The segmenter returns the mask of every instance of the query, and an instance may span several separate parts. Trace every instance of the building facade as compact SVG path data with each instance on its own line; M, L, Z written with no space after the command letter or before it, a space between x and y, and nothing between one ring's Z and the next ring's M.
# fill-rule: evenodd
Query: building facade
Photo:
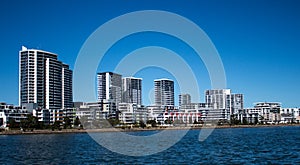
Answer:
M19 102L20 106L27 104L37 104L38 107L48 109L55 109L68 108L72 106L72 72L67 65L63 63L57 59L57 55L53 53L41 50L33 49L27 49L24 45L19 53Z
M131 103L139 105L142 105L142 79L140 78L129 77L126 77L122 78L122 102L125 103Z
M179 106L186 105L191 103L191 98L190 94L180 94L179 97Z
M122 98L122 76L118 74L110 72L101 72L103 73L98 73L97 78L97 84L98 102L100 102L104 100L109 100L113 102L117 105L121 102Z
M231 112L229 112L233 115L240 113L238 112L242 110L243 110L244 106L243 98L243 94L231 94L231 103L230 108L231 106Z
M280 115L281 103L275 102L258 102L260 103L255 103L254 109L255 108L260 110L260 122L265 123L279 123L280 121Z
M207 105L209 105L211 109L207 115L207 118L210 120L230 120L231 102L231 93L230 89L215 89L211 90L206 90L205 95L205 100Z
M173 80L165 79L156 79L158 80L154 80L155 94L155 104L161 106L174 106L174 82Z
M72 81L73 74L72 70L70 70L68 65L64 64L62 64L62 105L63 103L62 107L67 108L72 108L73 106L73 98Z

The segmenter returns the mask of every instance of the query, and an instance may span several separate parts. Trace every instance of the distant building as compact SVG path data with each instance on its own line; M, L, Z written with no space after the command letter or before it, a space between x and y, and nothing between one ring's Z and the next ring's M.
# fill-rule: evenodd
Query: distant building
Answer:
M156 79L158 80L154 80L155 92L155 104L161 106L174 106L174 82L173 80L165 79Z
M260 109L260 121L264 123L276 123L280 122L280 115L281 103L275 102L260 102L255 104L254 108L259 109Z
M300 121L300 108L281 108L280 113L280 121L281 119L280 123L299 123Z
M125 103L131 103L139 105L142 105L142 79L140 78L129 77L126 77L122 78L122 102Z
M257 124L259 123L261 119L260 115L261 113L261 109L259 108L246 108L238 112L238 114L234 114L234 117L236 121L235 122L243 124Z
M148 112L145 107L141 106L137 106L136 104L128 103L120 103L119 106L119 121L123 124L133 124L142 122L146 123L148 119Z
M98 98L98 102L100 102L104 100L108 100L113 102L117 105L116 106L121 102L122 98L122 76L118 74L110 72L101 72L103 73L98 73L97 78L97 83L98 81L97 88Z
M212 108L207 116L207 119L212 120L230 120L231 102L231 93L230 89L215 89L213 90L206 90L205 95L206 104L207 104Z
M73 108L66 108L64 109L56 109L58 110L52 109L34 109L32 115L33 113L33 116L37 117L39 122L43 122L43 124L47 125L51 125L55 123L56 121L62 123L64 122L64 120L66 117L69 118L70 122L70 124L73 124L75 119L76 112L74 111L77 109Z
M3 128L9 127L12 122L17 125L20 125L21 121L27 119L27 115L31 114L23 107L20 107L9 104L7 104L3 102L1 102L0 105L0 127Z
M206 103L210 105L215 109L229 109L230 107L231 92L230 89L216 89L212 90L206 90L205 95Z
M75 103L76 107L76 116L80 118L84 118L89 121L98 120L103 119L116 118L118 117L117 108L115 103L111 101L105 99L100 102L96 102L82 103L84 102L78 103L80 102Z
M74 107L73 102L73 98L72 81L73 74L72 70L69 69L69 65L63 64L62 65L62 105L63 103L62 107L65 108L70 108Z
M186 105L191 103L191 98L190 94L180 94L179 97L179 106Z
M238 114L239 112L239 111L243 110L244 107L243 94L231 94L231 106L230 104L231 110L231 115Z
M33 49L27 49L24 45L19 53L19 105L27 104L36 103L38 107L48 109L55 109L68 108L72 107L72 72L67 65L63 63L57 59L57 55L53 53L41 50Z

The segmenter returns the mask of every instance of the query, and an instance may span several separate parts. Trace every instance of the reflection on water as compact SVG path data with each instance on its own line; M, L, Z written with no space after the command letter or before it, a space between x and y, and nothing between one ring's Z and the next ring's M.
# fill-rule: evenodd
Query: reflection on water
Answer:
M158 164L197 164L201 163L208 164L214 163L221 164L270 164L274 163L285 164L300 164L300 127L297 126L293 127L254 128L239 128L215 129L213 133L203 142L198 141L199 130L192 130L177 144L165 151L157 154L143 157L131 157L114 153L100 146L95 142L91 138L88 134L83 133L79 134L62 134L40 135L0 135L1 148L0 157L0 164L14 164L23 163L30 164L34 163L43 164L91 164L95 163L100 164L116 163L139 164L151 163ZM158 132L156 131L144 131L140 132L130 132L131 135L144 136Z

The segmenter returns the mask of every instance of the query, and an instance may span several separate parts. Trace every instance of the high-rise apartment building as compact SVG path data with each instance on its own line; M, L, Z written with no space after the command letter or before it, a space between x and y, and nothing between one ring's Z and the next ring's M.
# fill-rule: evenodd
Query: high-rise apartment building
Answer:
M212 108L211 112L210 113L211 118L218 119L225 119L230 120L230 116L232 115L236 115L239 111L243 110L243 94L232 94L230 89L216 89L212 90L206 90L205 94L206 102L207 105Z
M205 95L206 103L215 109L230 109L231 100L231 93L230 89L215 89L213 90L206 90Z
M154 80L155 92L155 104L161 106L174 106L174 81L169 79L156 79L158 80Z
M73 73L72 70L69 69L69 65L63 64L62 65L62 100L62 107L68 108L73 107L73 99L72 82L72 77Z
M186 105L191 103L191 98L190 94L180 94L179 97L179 106L184 105Z
M72 72L69 68L69 66L63 63L57 59L57 55L53 53L41 50L33 49L27 49L24 45L19 53L19 105L32 104L30 103L37 104L38 107L48 109L56 109L67 108L72 107Z
M125 103L131 103L139 105L142 105L142 80L141 78L129 77L126 77L122 78L122 102Z
M230 113L231 107L230 109L231 103L231 93L230 89L215 89L213 90L206 90L205 95L206 104L211 108L209 111L209 113L207 115L207 119L210 120L230 120Z
M114 102L118 107L118 105L121 101L122 97L122 76L118 74L111 72L103 72L97 74L97 85L98 101L100 102L104 100L108 100Z
M243 100L243 94L231 94L231 114L238 114L239 112L239 111L243 110L244 105Z

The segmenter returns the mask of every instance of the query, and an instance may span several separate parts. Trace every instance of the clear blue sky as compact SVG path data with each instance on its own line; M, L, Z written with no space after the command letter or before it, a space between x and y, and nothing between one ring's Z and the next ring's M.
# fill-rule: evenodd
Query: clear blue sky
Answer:
M282 102L284 107L300 107L299 73L300 69L300 1L296 0L202 0L147 0L127 0L89 1L75 0L71 1L63 0L42 1L36 0L18 1L2 0L0 7L0 18L1 22L0 41L1 54L0 67L0 100L9 103L18 104L18 53L22 45L32 48L42 49L59 54L59 59L73 67L78 53L83 43L92 32L105 22L113 18L126 13L139 10L164 10L176 13L190 19L201 27L208 35L215 45L222 59L225 68L227 79L227 85L234 93L244 93L245 107L251 107L253 102L264 101L277 101ZM131 49L149 45L155 45L164 46L183 53L188 58L193 52L189 48L172 37L164 36L160 34L146 33L131 36L118 43L108 52L105 60L110 61L117 60ZM151 68L142 71L136 75L144 79L144 103L149 104L148 92L153 86L153 78L170 77L166 72ZM194 63L190 61L192 65L199 70L198 80L200 80L201 100L202 102L204 90L210 88L208 75L202 63ZM109 70L113 65L104 64L102 70ZM124 42L128 47L124 48Z

